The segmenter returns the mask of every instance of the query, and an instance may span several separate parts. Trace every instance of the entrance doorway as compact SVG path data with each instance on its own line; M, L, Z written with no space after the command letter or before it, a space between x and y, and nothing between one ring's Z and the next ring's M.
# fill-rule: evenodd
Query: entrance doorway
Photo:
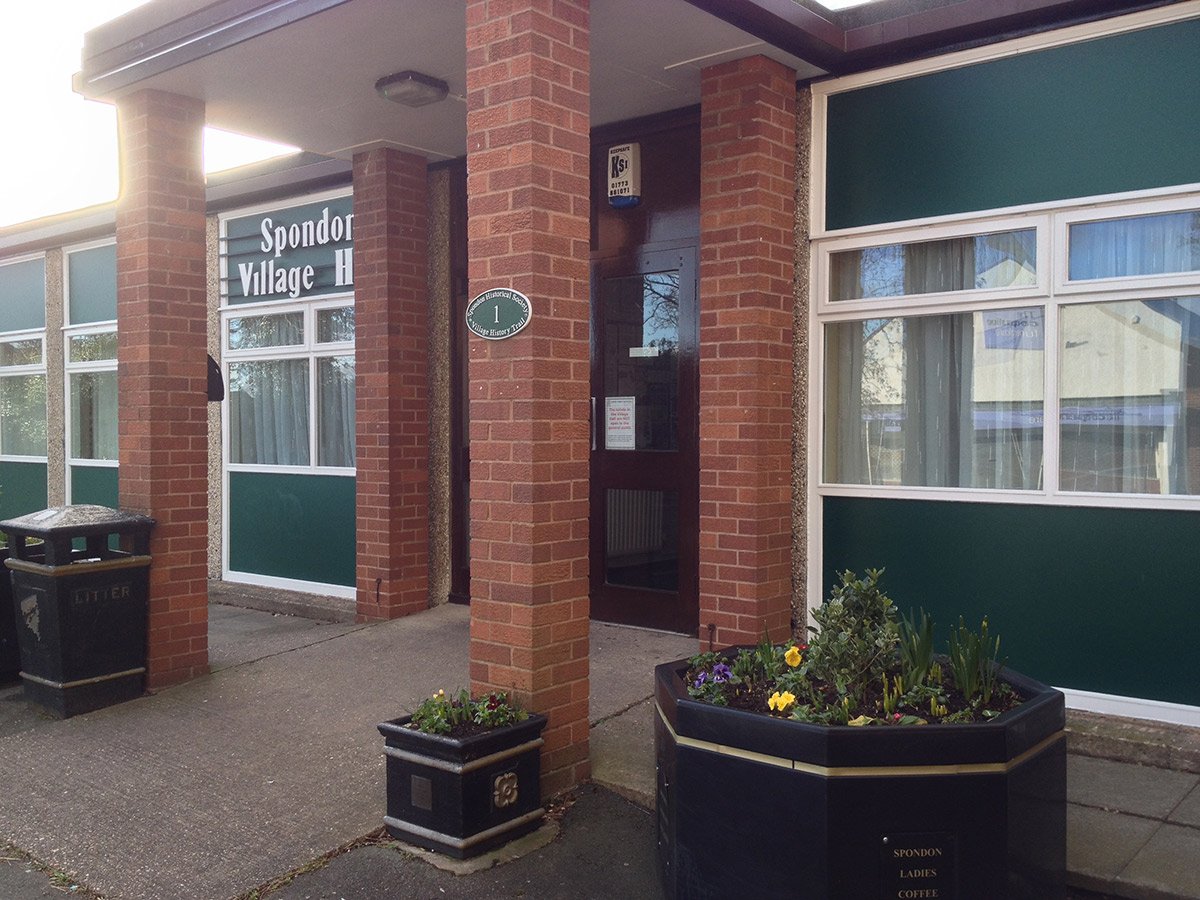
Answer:
M592 306L591 563L591 615L595 619L694 634L698 620L698 323L695 247L690 246L593 261Z

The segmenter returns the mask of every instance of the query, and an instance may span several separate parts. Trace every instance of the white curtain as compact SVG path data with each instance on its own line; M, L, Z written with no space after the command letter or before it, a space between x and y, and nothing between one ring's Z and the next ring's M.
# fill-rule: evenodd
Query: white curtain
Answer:
M355 467L355 359L353 355L318 358L318 466Z
M235 464L309 465L309 364L307 358L238 362L230 365L229 404L230 439L230 461Z

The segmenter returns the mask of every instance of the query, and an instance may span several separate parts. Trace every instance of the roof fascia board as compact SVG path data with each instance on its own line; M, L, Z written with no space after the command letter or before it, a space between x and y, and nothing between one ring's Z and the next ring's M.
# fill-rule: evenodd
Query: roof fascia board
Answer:
M342 4L349 0L221 0L216 3L146 32L122 39L124 33L137 27L136 11L90 32L84 37L83 67L75 89L91 99L111 99L141 81Z
M828 72L836 74L845 66L845 32L840 26L815 12L790 0L685 0L690 4L774 46L803 59Z

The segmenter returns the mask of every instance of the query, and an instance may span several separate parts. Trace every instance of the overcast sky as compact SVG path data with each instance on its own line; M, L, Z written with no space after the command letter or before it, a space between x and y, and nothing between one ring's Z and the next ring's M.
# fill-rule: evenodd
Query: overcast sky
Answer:
M71 90L71 76L78 70L84 32L141 4L146 0L0 0L0 213L0 227L58 213L116 200L118 189L116 114L111 105L83 100ZM277 154L277 147L209 130L205 142L205 170L215 171Z

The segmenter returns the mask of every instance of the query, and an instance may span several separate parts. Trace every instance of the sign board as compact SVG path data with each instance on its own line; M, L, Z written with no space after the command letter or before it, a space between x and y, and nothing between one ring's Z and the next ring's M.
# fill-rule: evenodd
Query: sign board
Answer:
M501 340L511 337L519 332L528 324L532 317L531 303L527 297L519 292L506 288L494 288L481 293L469 303L466 313L466 325L473 334L488 340Z
M881 851L881 898L888 900L917 900L921 898L935 898L939 900L954 900L958 897L956 871L956 836L952 833L894 833L883 836Z
M640 144L634 142L611 147L608 152L608 185L607 194L610 204L616 208L624 208L638 205L641 195Z
M263 301L308 299L353 291L353 224L352 197L345 196L226 219L220 247L223 294L231 305Z
M606 397L605 402L605 450L636 450L635 430L636 420L636 397Z

